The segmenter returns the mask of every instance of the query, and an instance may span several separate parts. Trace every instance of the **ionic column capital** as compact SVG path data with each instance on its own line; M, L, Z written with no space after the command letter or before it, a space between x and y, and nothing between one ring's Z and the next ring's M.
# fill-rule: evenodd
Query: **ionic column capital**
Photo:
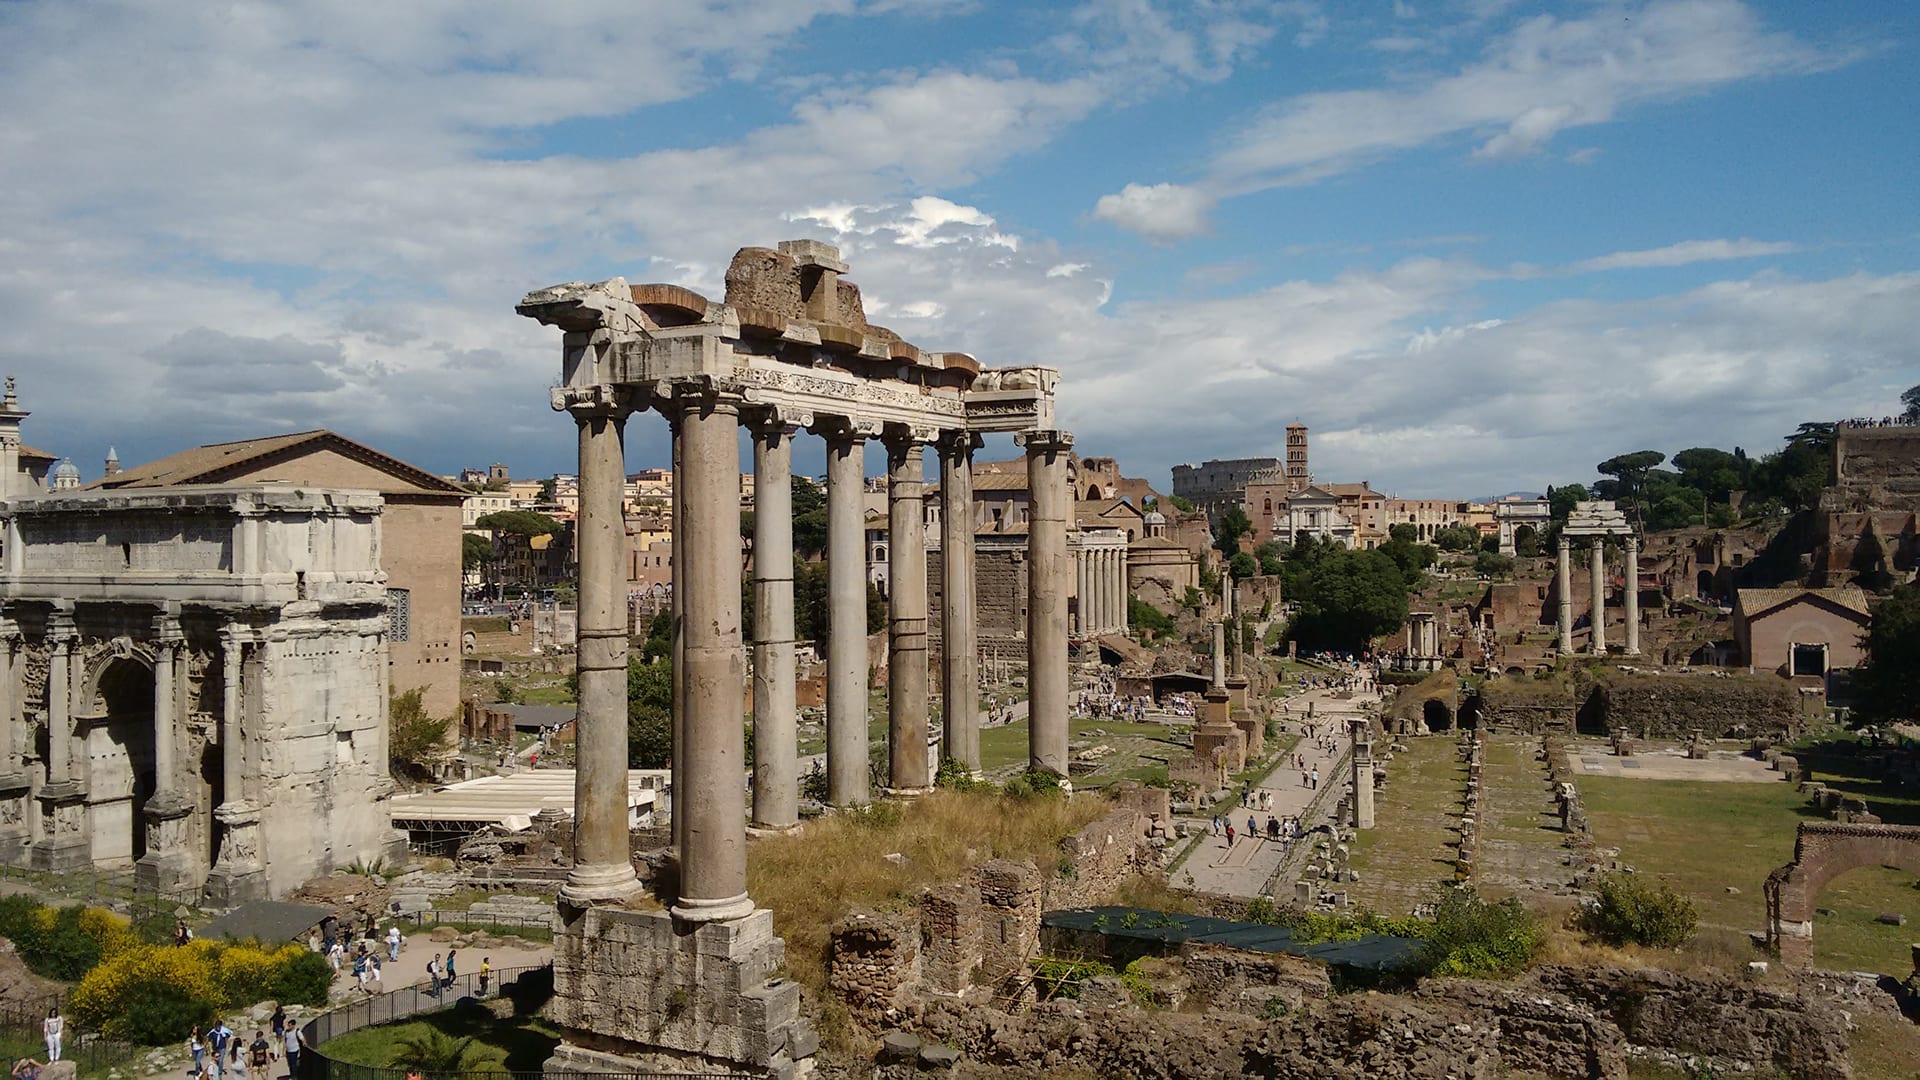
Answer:
M625 389L606 384L555 387L550 390L550 405L553 410L568 412L579 422L600 418L623 420L633 411L631 396Z
M1071 432L1058 429L1040 429L1031 431L1016 433L1014 439L1016 444L1026 449L1030 454L1056 452L1068 450L1073 446L1074 438Z

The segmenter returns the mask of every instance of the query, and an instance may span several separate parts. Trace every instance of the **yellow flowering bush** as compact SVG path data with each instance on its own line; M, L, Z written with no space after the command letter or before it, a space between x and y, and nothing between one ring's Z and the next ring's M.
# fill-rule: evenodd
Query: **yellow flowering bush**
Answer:
M324 959L295 944L270 951L259 945L196 940L185 946L125 944L86 974L70 998L70 1013L80 1026L98 1028L112 1037L157 1045L182 1038L192 1025L208 1023L218 1011L273 997L285 1003L323 1004L331 973Z
M137 943L129 921L121 916L107 909L98 907L89 907L82 910L78 918L79 930L99 946L102 958L109 958Z

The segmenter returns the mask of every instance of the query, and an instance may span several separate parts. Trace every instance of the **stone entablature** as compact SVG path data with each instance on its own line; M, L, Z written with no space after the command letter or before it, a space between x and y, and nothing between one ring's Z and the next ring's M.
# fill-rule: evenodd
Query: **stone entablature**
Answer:
M19 498L0 503L8 543L0 583L0 861L55 870L133 867L142 885L173 894L202 890L217 904L278 895L336 866L389 851L386 715L386 598L379 564L381 497L370 493L249 485L175 488L163 493L90 492Z

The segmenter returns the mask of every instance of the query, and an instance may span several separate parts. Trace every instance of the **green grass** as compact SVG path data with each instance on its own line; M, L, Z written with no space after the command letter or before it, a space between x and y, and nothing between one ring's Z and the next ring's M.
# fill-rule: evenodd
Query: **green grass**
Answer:
M387 1068L401 1039L435 1029L456 1038L473 1038L480 1042L506 1051L506 1069L516 1072L538 1072L560 1041L560 1029L532 1015L499 1020L478 1008L449 1007L400 1023L359 1029L327 1042L323 1050L328 1057L352 1064Z
M1792 860L1797 826L1801 821L1818 820L1794 785L1666 781L1590 776L1578 780L1598 845L1619 848L1621 860L1694 898L1703 924L1747 932L1765 928L1764 882L1770 872ZM1813 941L1816 965L1826 968L1908 973L1914 929L1874 924L1873 917L1886 910L1920 915L1920 896L1909 874L1862 868L1837 877L1818 897L1815 905L1836 910L1837 916L1816 916Z
M1356 901L1384 914L1403 914L1417 904L1432 899L1436 882L1453 879L1455 826L1462 809L1467 768L1457 760L1457 743L1453 738L1433 737L1409 740L1407 752L1396 754L1388 766L1388 783L1375 794L1377 828L1360 831L1350 848L1350 864L1362 872L1362 880L1347 889Z

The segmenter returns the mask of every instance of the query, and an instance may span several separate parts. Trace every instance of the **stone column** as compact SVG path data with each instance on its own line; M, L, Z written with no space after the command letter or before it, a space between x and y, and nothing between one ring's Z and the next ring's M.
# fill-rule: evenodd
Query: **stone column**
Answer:
M889 576L889 788L894 794L915 795L931 790L932 780L928 767L927 579L923 480L924 442L907 435L888 438Z
M949 432L940 444L942 515L942 547L944 591L943 616L943 678L944 758L959 761L974 773L980 769L978 679L974 560L974 512L971 495L971 458L979 437L963 432Z
M830 802L836 806L860 805L869 800L866 596L862 494L864 481L863 438L854 434L837 434L827 439L829 605L829 629L827 655L827 766Z
M1590 648L1593 655L1606 655L1606 647L1604 623L1605 619L1604 605L1606 592L1604 544L1605 536L1594 536L1590 553L1590 567L1592 602Z
M247 796L247 773L244 746L244 651L252 633L237 622L221 629L223 701L220 734L224 801L213 812L221 830L218 858L206 884L207 896L216 905L233 906L250 900L265 898L267 891L259 826L260 810Z
M754 622L753 639L753 825L763 829L787 829L798 825L797 711L791 491L792 428L777 416L762 418L753 429L755 492L753 555Z
M1079 634L1082 638L1091 637L1092 631L1089 554L1083 547L1077 551L1075 556L1077 609L1078 615L1077 624Z
M576 906L624 900L639 890L628 843L627 771L628 767L627 694L628 628L625 603L624 446L625 411L605 399L573 409L578 430L579 508L576 536L579 578L577 624L578 703L575 742L574 864L559 895L562 902Z
M1120 580L1123 573L1118 550L1108 548L1105 552L1106 572L1103 578L1106 598L1107 598L1104 632L1113 634L1122 624L1122 592Z
M50 648L49 668L46 687L46 714L49 734L48 745L47 780L49 788L72 784L71 651L76 630L70 613L57 611L50 619L47 631Z
M1226 640L1226 628L1224 619L1214 621L1213 627L1212 672L1211 689L1225 691L1227 671L1225 654Z
M1368 829L1375 827L1373 762L1371 750L1371 733L1369 721L1361 716L1351 721L1351 736L1353 741L1352 764L1352 785L1354 794L1355 828Z
M1127 551L1123 548L1116 555L1118 566L1117 586L1118 590L1118 604L1117 623L1119 632L1124 635L1130 630L1130 593L1128 576Z
M1558 634L1558 649L1561 655L1569 655L1573 652L1572 636L1571 575L1570 571L1571 555L1571 539L1562 531L1558 539L1557 562Z
M671 498L672 524L669 555L672 587L670 597L671 732L669 813L670 821L670 855L677 864L681 850L685 818L684 707L686 696L684 686L684 580L681 569L685 565L684 498L684 444L678 410L668 408L671 443L671 462L673 485Z
M1047 769L1063 777L1068 774L1068 656L1066 599L1071 571L1066 547L1070 498L1067 481L1067 454L1073 442L1070 432L1045 430L1023 433L1015 438L1026 449L1031 507L1028 543L1029 600L1027 625L1029 677L1030 768Z
M177 605L169 605L155 621L154 708L155 790L143 805L148 850L135 865L136 884L151 891L176 892L190 888L197 877L198 860L191 850L187 826L195 805L185 793L178 770L178 666L184 639L178 620Z
M1639 542L1637 535L1629 533L1624 539L1625 553L1625 590L1623 595L1625 619L1625 654L1636 657L1640 653L1639 638L1638 555Z
M742 647L738 489L737 406L715 397L676 398L683 443L684 499L685 564L675 570L683 584L684 647L685 823L682 830L679 899L671 910L678 920L716 923L753 914L753 903L747 895L742 687L745 681Z
M18 695L16 668L19 644L18 629L11 619L0 618L0 864L21 865L27 857L30 835L27 816L30 781L23 764L23 750L32 740L20 731L21 706Z

